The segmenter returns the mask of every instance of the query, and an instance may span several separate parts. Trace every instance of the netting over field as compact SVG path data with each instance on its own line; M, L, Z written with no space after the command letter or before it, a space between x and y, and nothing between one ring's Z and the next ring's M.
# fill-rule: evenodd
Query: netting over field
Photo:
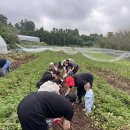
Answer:
M109 49L93 48L86 48L70 47L65 47L47 46L40 48L42 47L38 48L25 48L19 45L16 46L18 46L22 49L21 50L28 52L41 52L46 50L57 51L63 51L68 54L71 55L72 55L76 54L80 52L81 53L86 57L92 60L103 62L112 62L117 61L124 58L129 58L130 56L130 52L128 51L124 51Z

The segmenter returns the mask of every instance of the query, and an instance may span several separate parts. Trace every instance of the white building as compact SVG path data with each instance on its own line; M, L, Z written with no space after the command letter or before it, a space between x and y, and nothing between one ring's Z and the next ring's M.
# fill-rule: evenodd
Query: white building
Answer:
M0 52L1 54L5 54L8 53L7 46L7 45L3 38L0 36Z
M22 41L29 41L36 42L40 42L40 39L37 37L30 36L22 35L18 35L19 39Z

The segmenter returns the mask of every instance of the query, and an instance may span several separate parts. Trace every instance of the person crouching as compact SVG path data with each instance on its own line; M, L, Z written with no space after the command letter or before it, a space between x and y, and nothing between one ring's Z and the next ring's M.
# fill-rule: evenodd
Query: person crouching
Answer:
M72 120L74 112L73 108L73 104L76 100L76 95L72 94L69 94L65 96L65 97L53 92L42 91L40 92L35 92L28 95L23 98L23 99L20 103L17 110L18 116L22 129L23 130L49 130L49 127L46 121L48 119L60 118L63 117L63 130L68 130L70 127L70 121Z
M0 68L2 68L2 76L5 76L6 75L6 71L10 72L11 71L10 67L11 65L11 61L4 59L0 59Z

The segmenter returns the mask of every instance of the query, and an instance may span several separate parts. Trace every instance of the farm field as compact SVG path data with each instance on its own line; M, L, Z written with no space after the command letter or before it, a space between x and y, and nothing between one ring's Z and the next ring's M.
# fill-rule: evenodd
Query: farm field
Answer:
M68 55L61 51L58 52L48 51L37 53L16 53L5 56L13 62L12 69L13 71L5 77L0 77L0 129L5 130L22 130L18 120L16 112L17 111L17 107L21 99L30 92L37 91L36 83L42 75L44 71L46 71L48 67L49 62L57 62L69 57L74 59L79 66L79 72L91 72L94 76L94 84L93 88L95 96L94 106L91 114L85 115L82 105L75 105L75 113L74 117L72 121L71 128L73 130L130 130L130 60L121 60L114 62L102 62L91 60L86 57L80 53L73 55ZM54 125L53 130L62 130L61 126ZM103 54L98 56L104 58ZM96 55L95 53L92 55ZM108 56L110 58L112 56ZM105 58L107 57L106 54Z

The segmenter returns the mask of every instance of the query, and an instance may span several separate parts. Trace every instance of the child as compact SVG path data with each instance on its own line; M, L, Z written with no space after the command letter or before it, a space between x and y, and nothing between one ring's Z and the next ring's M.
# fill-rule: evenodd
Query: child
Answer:
M49 67L49 69L56 70L57 72L58 65L56 63L50 62Z
M67 87L68 87L67 91L65 95L69 94L73 87L75 86L74 79L74 78L70 76L66 78L65 81Z
M90 113L93 105L94 97L93 90L92 89L92 85L88 82L84 85L84 89L86 90L85 98L84 96L85 104L85 109L87 113Z

